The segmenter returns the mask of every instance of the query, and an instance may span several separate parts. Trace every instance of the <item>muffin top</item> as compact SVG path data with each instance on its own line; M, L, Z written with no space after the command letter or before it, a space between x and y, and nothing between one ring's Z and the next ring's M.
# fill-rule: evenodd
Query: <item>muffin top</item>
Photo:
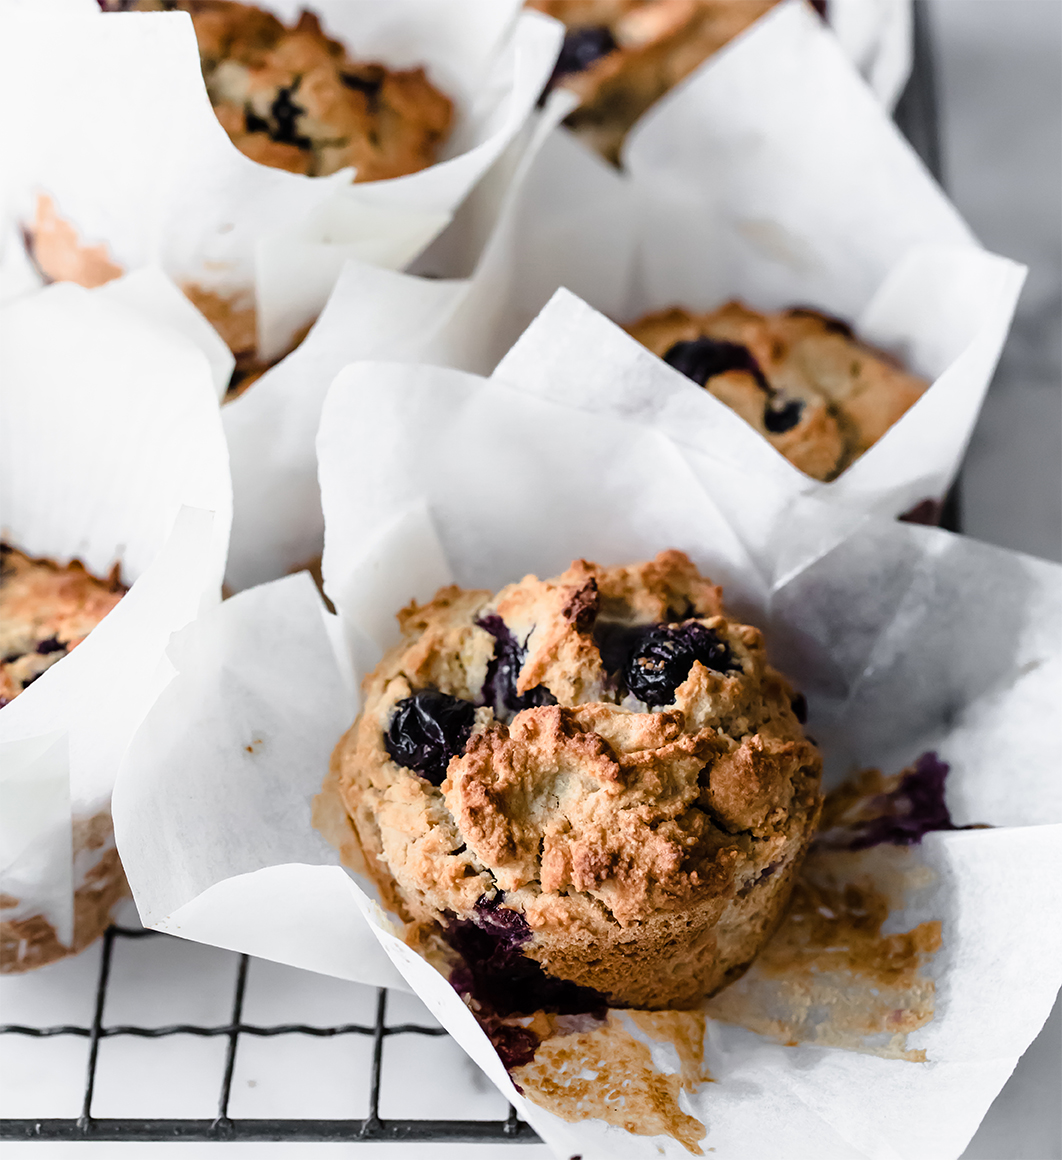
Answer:
M6 705L49 668L76 647L119 601L127 590L119 581L117 566L109 579L101 581L88 573L80 562L74 561L64 567L44 559L32 559L8 544L0 544L0 706Z
M562 929L606 934L735 893L755 882L773 860L792 858L815 822L820 759L798 721L799 701L783 678L767 665L761 633L726 616L718 589L681 552L669 551L646 563L605 568L580 559L553 580L528 576L496 593L445 587L425 606L412 605L398 615L404 638L364 681L364 712L334 753L334 770L370 867L387 900L408 922L475 917L504 897L504 913L520 911L524 930Z
M801 471L819 480L832 480L874 444L923 394L929 383L903 369L892 356L861 341L846 322L811 308L797 307L771 314L758 312L735 300L703 315L676 307L649 314L626 328L633 337L736 411Z
M434 163L437 149L449 133L453 117L453 103L427 80L424 69L390 70L382 64L352 60L342 44L324 35L316 15L305 10L290 29L268 11L226 0L105 0L105 8L177 9L189 12L195 29L207 91L217 117L235 145L248 157L263 164L310 176L325 176L348 166L356 167L355 181L383 180L416 172Z
M650 106L710 56L763 15L778 0L527 0L527 5L564 23L568 31L550 84L562 84L580 98L580 107L571 114L566 123L611 161L616 162L626 133Z

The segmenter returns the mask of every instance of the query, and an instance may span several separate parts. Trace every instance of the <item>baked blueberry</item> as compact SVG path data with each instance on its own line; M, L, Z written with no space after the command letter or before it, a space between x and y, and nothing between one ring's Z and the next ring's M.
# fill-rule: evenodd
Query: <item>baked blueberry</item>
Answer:
M652 708L674 701L675 690L687 679L694 661L700 661L706 668L722 673L739 670L728 647L715 632L695 620L681 625L660 624L650 627L637 643L624 665L623 678L629 691Z
M500 892L491 899L479 898L471 919L455 920L447 927L447 941L462 956L464 966L452 972L450 980L455 989L474 998L480 1007L500 1016L544 1010L565 1014L604 1013L608 1001L606 996L595 990L549 975L538 962L525 956L519 949L532 938L531 929L520 912L503 905L504 893Z
M761 388L770 395L773 391L766 379L757 361L748 348L741 344L701 336L695 339L677 342L668 349L663 357L666 362L702 387L714 376L732 371L742 371L750 374Z
M369 65L369 75L350 72L340 74L340 80L343 85L350 90L362 93L366 98L370 111L375 111L378 106L380 93L384 80L383 69L373 69Z
M336 749L332 772L382 897L446 946L450 978L507 1060L525 1059L535 1043L508 1030L514 1016L544 1011L578 1019L608 1005L648 1009L688 1007L722 986L750 961L780 915L819 813L819 758L789 709L795 692L767 663L761 633L726 616L720 589L680 552L667 551L652 560L604 567L583 559L547 580L529 574L496 592L447 585L427 604L412 604L398 614L403 639L363 681L363 714ZM419 727L409 689L426 685L452 693L475 724L439 753L432 786L415 772L420 753L401 753L393 762L381 741L407 719ZM516 712L492 712L490 698L516 705L516 673L556 701ZM721 923L728 935L709 956L703 953ZM706 681L697 660L730 677ZM417 694L450 709L454 698Z
M768 403L764 410L764 425L767 431L773 434L781 434L792 429L800 422L804 409L804 403L798 399L792 399L780 404Z
M617 44L608 26L585 26L571 29L566 32L554 71L554 76L558 77L584 71L599 59L616 50Z
M385 736L385 745L389 754L397 764L413 770L432 784L438 786L444 781L450 759L464 750L473 726L475 709L472 704L436 690L423 689L398 703Z
M494 656L489 665L483 688L483 702L501 716L519 712L525 709L556 703L553 696L545 686L538 686L521 695L517 691L517 682L526 654L526 648L515 639L502 618L496 615L487 615L476 622L496 639Z
M709 312L698 313L676 306L651 313L627 326L628 333L740 415L798 469L824 483L835 478L870 447L919 399L929 383L905 370L893 355L865 344L843 320L803 306L766 314L733 300Z

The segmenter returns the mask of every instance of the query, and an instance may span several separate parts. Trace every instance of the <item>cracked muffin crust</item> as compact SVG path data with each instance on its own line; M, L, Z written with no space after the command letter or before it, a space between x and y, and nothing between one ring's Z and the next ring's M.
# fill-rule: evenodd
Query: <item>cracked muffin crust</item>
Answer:
M453 103L428 81L424 69L392 70L379 63L353 60L340 43L324 35L316 15L304 10L290 29L268 11L228 0L102 0L109 10L184 10L190 13L195 29L207 91L217 117L238 149L258 163L309 176L326 176L348 166L356 167L355 181L381 180L414 173L431 165L453 122Z
M0 546L0 707L10 702L51 666L72 651L120 600L127 590L119 581L117 565L108 580L100 580L88 573L77 560L63 567L45 559L32 559L6 543Z
M819 816L820 756L799 727L799 702L784 679L768 666L760 631L725 616L719 590L682 553L669 551L646 563L606 568L580 560L550 581L528 576L496 593L444 587L427 606L412 605L398 615L404 638L364 681L364 711L334 751L332 771L369 868L387 903L410 925L410 938L450 954L451 982L469 994L488 995L493 1011L577 1010L610 1004L652 1009L690 1005L742 973L778 921Z
M759 313L734 300L704 315L676 307L650 314L626 327L629 334L739 414L795 466L816 480L832 481L875 443L921 396L930 384L903 369L893 357L860 341L847 323L816 310L798 307L771 314Z
M773 7L777 0L527 0L527 5L562 22L568 31L550 84L561 84L579 96L580 105L565 122L605 157L616 163L626 133L649 107L708 58Z

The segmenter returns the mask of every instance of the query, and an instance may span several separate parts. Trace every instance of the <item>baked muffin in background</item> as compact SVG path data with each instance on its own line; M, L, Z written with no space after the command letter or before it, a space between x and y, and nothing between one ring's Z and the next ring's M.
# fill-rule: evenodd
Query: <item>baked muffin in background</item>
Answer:
M606 158L617 164L621 145L628 131L651 105L770 9L778 0L526 0L527 5L562 22L568 29L551 83L571 89L580 99L580 104L565 123Z
M126 271L112 259L106 244L86 244L81 240L75 227L60 214L53 199L45 193L37 193L33 222L23 225L22 234L27 257L45 284L69 280L90 290L121 277ZM230 403L301 343L312 325L308 324L293 335L287 350L270 360L258 356L257 311L252 296L245 292L230 296L189 281L180 287L187 298L214 328L234 356L235 363L222 403Z
M118 603L127 590L119 581L117 567L107 580L98 579L87 572L78 560L62 566L45 559L32 559L4 542L0 545L0 708L16 697L45 671L75 648Z
M646 316L626 328L633 337L736 411L801 471L824 482L834 479L875 443L919 399L930 384L903 369L893 357L860 341L845 321L803 306L767 315L734 301L702 315L675 306Z
M119 581L117 567L106 581L90 575L78 561L62 566L45 559L33 559L5 543L0 548L0 711L50 667L68 655L117 604L128 590ZM115 846L109 810L71 818L71 845L73 857L73 927L69 944L61 942L54 926L37 908L6 892L0 893L0 973L21 973L86 949L110 923L113 908L129 891Z
M204 78L215 113L234 144L247 156L262 164L309 176L326 176L348 166L356 167L355 182L394 178L419 171L433 164L453 122L453 103L428 81L424 69L392 70L381 64L351 59L343 45L325 35L315 14L305 10L290 29L269 12L230 0L100 0L107 11L187 10L196 32Z
M646 563L606 568L580 560L550 581L528 576L496 593L444 587L427 606L412 605L398 615L404 638L364 681L364 711L334 751L331 776L349 813L370 873L390 907L409 924L408 936L446 962L453 981L483 1016L547 1010L571 1012L613 1005L647 1008L688 1007L742 973L777 924L818 819L821 759L797 720L801 700L767 663L761 633L726 616L718 589L681 552L669 551Z

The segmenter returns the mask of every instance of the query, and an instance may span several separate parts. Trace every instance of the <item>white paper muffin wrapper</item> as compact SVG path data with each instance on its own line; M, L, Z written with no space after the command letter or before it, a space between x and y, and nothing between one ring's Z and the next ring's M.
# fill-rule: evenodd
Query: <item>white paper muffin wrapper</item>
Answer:
M21 901L17 908L5 908L4 919L43 914L65 941L71 926L71 844L71 818L88 819L106 808L120 759L145 712L173 672L163 654L171 633L219 598L231 515L231 489L217 403L217 380L226 371L212 331L160 272L145 270L92 292L62 283L0 309L0 522L5 540L27 553L64 563L76 557L96 576L106 576L116 562L129 591L85 640L0 711L0 759L4 800L0 823L0 889Z
M397 637L394 612L447 582L494 588L529 571L548 577L579 556L615 564L679 546L725 588L729 607L767 628L770 649L810 699L810 728L825 747L832 781L855 765L893 770L930 747L952 764L947 798L956 823L989 822L999 829L928 835L917 855L936 875L916 911L891 916L898 930L929 917L943 921L943 947L932 963L938 995L934 1021L908 1039L930 1059L925 1065L811 1046L785 1048L741 1028L710 1022L705 1056L712 1078L683 1105L708 1127L703 1145L722 1157L956 1157L1048 1012L1062 972L1059 931L1043 921L1059 905L1062 814L1057 774L1059 568L930 529L865 518L840 532L832 509L805 499L768 569L754 561L677 446L664 435L622 417L586 413L453 370L365 363L342 372L326 399L319 444L326 529L324 577L339 616L325 614L307 576L294 576L244 592L181 633L170 652L178 674L144 722L123 764L113 804L118 842L144 921L173 933L364 982L395 985L399 973L560 1156L685 1156L670 1137L638 1137L595 1120L570 1125L519 1097L468 1009L439 974L395 937L369 883L340 869L337 854L311 826L311 808L333 747L356 713L354 682Z
M913 23L912 0L828 0L827 17L846 54L859 70L886 109L893 110L910 75L913 61Z
M254 291L259 311L259 349L268 358L284 352L294 332L317 315L346 257L399 269L427 245L528 119L552 67L560 42L560 26L533 13L520 14L517 0L389 0L388 4L327 2L315 5L327 29L350 46L355 55L401 67L420 63L456 103L455 128L438 161L419 173L385 181L350 184L351 170L313 179L260 165L239 153L219 124L208 102L191 22L186 13L100 13L92 0L85 0L77 13L46 0L31 10L8 3L0 6L0 82L7 101L34 114L15 120L8 149L7 213L30 223L37 193L46 192L87 244L106 243L112 258L127 270L157 263L178 283L196 283L225 294ZM290 16L291 4L277 5L281 15Z
M550 133L573 104L569 94L555 94L508 148L477 191L478 200L465 206L433 258L434 266L459 264L478 252L477 273L470 279L416 277L354 261L346 262L322 314L300 345L222 410L222 418L231 454L235 509L227 583L237 590L290 571L321 554L323 532L315 443L323 398L332 379L346 364L371 357L482 364L481 348L497 342L492 314L498 306L484 295L498 295L515 270L514 235L519 227L519 193Z
M776 503L732 513L754 553L769 542L786 505L807 494L891 516L945 494L958 466L994 367L1024 274L1023 267L985 252L878 105L818 17L797 2L781 5L659 103L632 134L622 175L583 148L564 129L538 141L552 121L544 114L522 153L513 145L499 209L457 221L415 264L425 274L468 275L438 280L348 263L328 307L302 346L224 410L232 455L236 508L229 582L236 589L278 576L320 552L321 518L311 437L328 382L345 363L367 358L430 363L488 374L561 286L595 309L561 295L531 327L498 371L508 381L597 412L615 410L665 427L721 466L748 465L772 485ZM805 303L851 319L864 337L895 352L935 383L924 399L836 482L824 485L798 471L734 413L635 344L600 315L622 322L675 303L708 310L735 295L765 310Z

